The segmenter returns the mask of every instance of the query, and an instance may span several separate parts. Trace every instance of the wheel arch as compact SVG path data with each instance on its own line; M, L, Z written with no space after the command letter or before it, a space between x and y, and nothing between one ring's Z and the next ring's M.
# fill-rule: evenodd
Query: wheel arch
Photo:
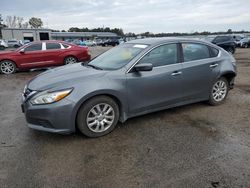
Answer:
M65 59L69 57L71 57L75 58L78 62L79 60L76 55L70 54L66 54L68 55L64 56L63 60L65 64Z
M233 81L236 76L236 73L232 71L230 71L222 73L220 77L223 77L227 80L230 87L231 88L233 88Z
M4 59L0 59L0 63L3 61L10 61L14 63L17 69L18 68L19 68L17 63L13 60L8 58L2 58Z
M119 96L113 93L107 92L98 92L96 93L91 93L86 96L85 96L77 103L73 113L73 117L72 119L74 120L75 126L74 126L76 130L77 125L76 121L78 113L81 107L88 101L96 97L101 96L105 96L109 97L117 103L119 110L120 114L119 121L121 122L125 122L127 118L127 114L125 108L126 110L126 106Z

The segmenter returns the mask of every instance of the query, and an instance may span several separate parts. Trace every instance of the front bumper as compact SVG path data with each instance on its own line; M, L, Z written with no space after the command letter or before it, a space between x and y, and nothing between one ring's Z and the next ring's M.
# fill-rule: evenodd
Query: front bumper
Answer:
M54 133L67 134L71 133L75 131L75 124L73 112L74 106L75 104L71 101L65 98L55 103L42 105L34 105L29 102L29 100L25 101L23 97L22 104L22 111L24 112L27 123L29 128L35 129L40 131L44 131Z

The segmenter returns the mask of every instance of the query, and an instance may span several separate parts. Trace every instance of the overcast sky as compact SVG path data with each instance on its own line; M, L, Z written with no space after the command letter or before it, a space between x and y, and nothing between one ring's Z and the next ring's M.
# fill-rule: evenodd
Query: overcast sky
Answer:
M8 15L15 15L23 17L27 19L33 16L42 18L45 27L61 30L64 29L66 30L71 27L86 27L91 28L104 26L114 28L114 27L123 28L125 32L133 32L138 33L148 31L156 33L163 32L178 32L209 31L224 31L230 28L234 30L250 30L250 0L123 0L48 0L0 0L0 13L5 17Z

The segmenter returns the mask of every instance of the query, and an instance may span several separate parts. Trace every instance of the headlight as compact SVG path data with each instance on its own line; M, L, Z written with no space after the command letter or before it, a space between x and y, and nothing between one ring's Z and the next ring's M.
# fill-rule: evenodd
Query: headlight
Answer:
M31 101L32 104L48 104L53 103L59 101L64 98L68 95L70 94L73 89L65 89L67 90L63 90L51 92L48 91L42 92L39 94L34 96L34 97Z

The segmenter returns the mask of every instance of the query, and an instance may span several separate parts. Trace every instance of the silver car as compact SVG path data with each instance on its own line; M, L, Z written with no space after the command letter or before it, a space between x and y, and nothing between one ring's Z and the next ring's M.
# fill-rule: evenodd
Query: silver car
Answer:
M0 50L5 50L3 49L8 48L8 45L6 41L5 40L1 40L0 38Z
M224 102L228 94L229 90L233 88L236 71L236 64L235 59L231 55L221 48L208 42L196 40L179 38L156 38L152 39L145 39L130 41L113 48L92 60L89 64L85 65L80 63L53 69L45 72L39 75L30 81L24 89L22 108L27 120L29 128L56 133L69 133L74 132L77 128L85 135L89 137L97 137L105 135L111 132L115 127L119 121L124 122L129 118L169 108L202 101L207 101L212 105L218 105Z

